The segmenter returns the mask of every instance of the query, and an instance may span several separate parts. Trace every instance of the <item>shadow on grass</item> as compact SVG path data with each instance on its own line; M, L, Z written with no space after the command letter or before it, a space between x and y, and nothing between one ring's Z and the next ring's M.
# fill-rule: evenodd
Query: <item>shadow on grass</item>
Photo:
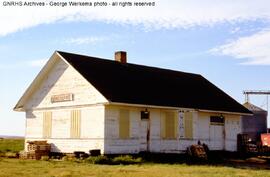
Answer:
M86 159L82 161L80 160L77 162L83 162L88 163L108 165L129 164L139 164L137 165L144 164L186 164L190 166L195 165L203 165L225 167L231 167L241 169L255 169L253 170L263 169L270 170L270 154L266 155L265 163L258 163L245 160L255 156L251 154L244 156L240 154L235 152L217 151L210 151L208 154L208 158L206 161L205 159L193 158L185 154L173 154L151 153L144 153L129 155L118 154L92 157L94 156L87 157L81 159ZM52 153L50 158L55 159L62 159L65 155L61 153Z
M135 158L142 158L143 162L143 164L151 163L162 164L186 164L191 166L194 165L204 165L217 166L230 167L242 169L265 169L270 170L270 155L268 160L264 163L250 162L246 161L246 159L252 157L252 155L248 155L244 156L237 153L226 152L222 151L212 151L208 153L208 158L206 161L205 159L193 158L189 156L186 154L168 154L142 153L134 155L131 155ZM113 158L120 155L109 155L106 157Z

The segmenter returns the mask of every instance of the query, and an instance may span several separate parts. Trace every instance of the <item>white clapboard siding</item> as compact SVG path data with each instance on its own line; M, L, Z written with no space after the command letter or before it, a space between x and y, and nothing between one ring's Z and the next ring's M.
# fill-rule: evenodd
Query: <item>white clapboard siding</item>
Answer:
M104 129L104 106L91 106L93 107L85 108L81 109L81 138L88 138L86 139L92 138L103 139L105 130Z
M26 104L26 109L47 108L51 108L61 106L68 106L79 105L90 104L103 103L107 101L103 95L101 94L85 79L71 66L70 66L62 60L58 60L55 65L48 74L48 75L43 81L39 87L34 92L29 100ZM52 96L56 95L60 95L63 94L73 94L73 101L68 101L58 102L52 103L51 100Z
M43 112L31 111L27 111L26 114L26 126L25 137L42 138L43 136Z
M89 107L80 108L80 119L81 123L80 132L80 137L70 137L72 112L74 109L70 108L54 110L47 110L52 113L52 131L51 138L44 138L53 144L53 151L58 152L72 152L76 150L81 150L87 152L91 149L101 149L102 152L107 154L122 153L140 153L140 132L141 118L140 112L146 108L132 107L110 106L91 106ZM175 139L166 139L162 138L162 116L165 116L168 110L162 109L147 109L150 113L150 118L149 122L150 126L150 138L149 149L151 152L172 153L181 153L185 151L187 147L193 144L197 144L199 140L203 143L209 145L210 149L215 146L213 145L210 139L210 115L219 115L221 114L207 113L197 113L193 111L193 139L176 137ZM222 114L225 118L225 146L225 150L232 151L236 151L236 142L237 134L241 132L240 117L227 114ZM43 119L44 111L28 111L26 115L27 117L26 141L32 139L43 139ZM127 109L129 113L129 137L125 139L119 138L119 116L122 109ZM177 113L179 110L173 110Z
M241 119L239 115L236 116L232 115L227 115L225 118L225 150L230 151L236 151L237 149L237 134L241 133Z
M104 140L102 139L46 139L48 143L51 143L51 151L53 152L72 153L75 151L83 151L87 153L89 153L89 150L94 149L100 149L102 154L104 153ZM36 141L43 140L45 139L39 138L26 138L25 141Z
M195 111L190 111L187 115L188 120L187 120L186 124L190 124L184 128L189 128L187 135L189 136L180 138L178 133L177 138L171 138L167 139L162 136L162 124L164 124L164 118L169 110L161 109L147 109L150 113L150 152L173 153L181 153L185 151L187 147L193 144L197 144L199 140L200 142L208 144L211 148L210 133L209 135L210 127L210 115L219 115L221 114L209 113L199 113ZM130 129L132 137L124 140L119 138L117 131L119 128L118 120L119 112L124 107L116 106L106 106L105 111L105 131L106 139L104 143L104 153L138 153L140 150L140 139L138 138L140 134L139 129L140 131L140 111L145 109L143 108L125 107L125 109L130 109L130 117L132 117L132 121L129 126L134 128ZM225 149L231 151L235 151L236 145L236 137L238 132L240 132L239 126L235 124L230 126L228 122L226 129L226 140L225 138L226 145ZM233 116L228 114L224 114L226 120L233 121L238 121L240 116ZM223 150L223 147L217 150ZM175 111L177 114L178 112L176 109ZM232 139L228 140L230 136Z
M52 138L69 138L70 136L70 110L66 109L60 109L58 110L52 110Z

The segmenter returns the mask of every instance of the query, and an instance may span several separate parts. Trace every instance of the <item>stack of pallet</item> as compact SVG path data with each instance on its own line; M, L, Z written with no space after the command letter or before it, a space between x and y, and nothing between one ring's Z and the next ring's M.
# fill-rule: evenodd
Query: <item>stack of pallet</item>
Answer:
M19 158L22 159L29 159L30 156L28 155L30 155L29 152L25 151L20 151L19 154Z
M20 153L20 158L25 159L33 159L40 160L42 156L48 156L50 152L51 148L51 145L46 142L48 141L29 141L27 147L27 151L24 151Z
M27 151L28 151L30 155L29 154L29 158L38 160L41 159L42 156L48 156L50 152L51 148L51 145L46 142L48 141L30 141L32 142L28 142Z

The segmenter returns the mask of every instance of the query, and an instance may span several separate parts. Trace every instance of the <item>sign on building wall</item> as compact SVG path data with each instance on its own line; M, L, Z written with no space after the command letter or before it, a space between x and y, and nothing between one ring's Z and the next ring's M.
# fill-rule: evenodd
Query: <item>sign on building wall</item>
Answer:
M51 103L64 102L69 101L73 101L73 94L71 93L67 93L69 94L65 94L53 95L51 97Z

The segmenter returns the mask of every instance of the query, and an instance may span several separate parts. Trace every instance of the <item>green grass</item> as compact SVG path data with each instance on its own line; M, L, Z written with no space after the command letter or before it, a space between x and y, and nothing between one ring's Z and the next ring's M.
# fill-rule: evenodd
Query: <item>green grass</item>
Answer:
M18 152L24 149L24 139L0 139L0 152L4 153L7 152Z
M83 163L64 161L61 162L51 161L19 160L20 159L2 159L0 162L0 177L59 177L127 177L193 177L262 177L270 176L270 171L265 170L251 169L243 169L223 166L193 165L177 164L179 165L161 164L154 164L132 165L95 165L87 163Z
M147 163L132 165L98 165L87 162L73 161L47 161L25 160L16 159L0 158L0 177L210 177L265 177L270 176L270 170L265 170L257 168L251 168L248 166L231 167L226 164L219 164L219 166L209 165L198 165L174 164L150 163L152 159ZM17 152L23 149L24 139L5 139L0 141L0 151L4 153L7 152ZM130 160L126 155L122 157L113 158L118 162ZM270 169L269 163L266 169Z

